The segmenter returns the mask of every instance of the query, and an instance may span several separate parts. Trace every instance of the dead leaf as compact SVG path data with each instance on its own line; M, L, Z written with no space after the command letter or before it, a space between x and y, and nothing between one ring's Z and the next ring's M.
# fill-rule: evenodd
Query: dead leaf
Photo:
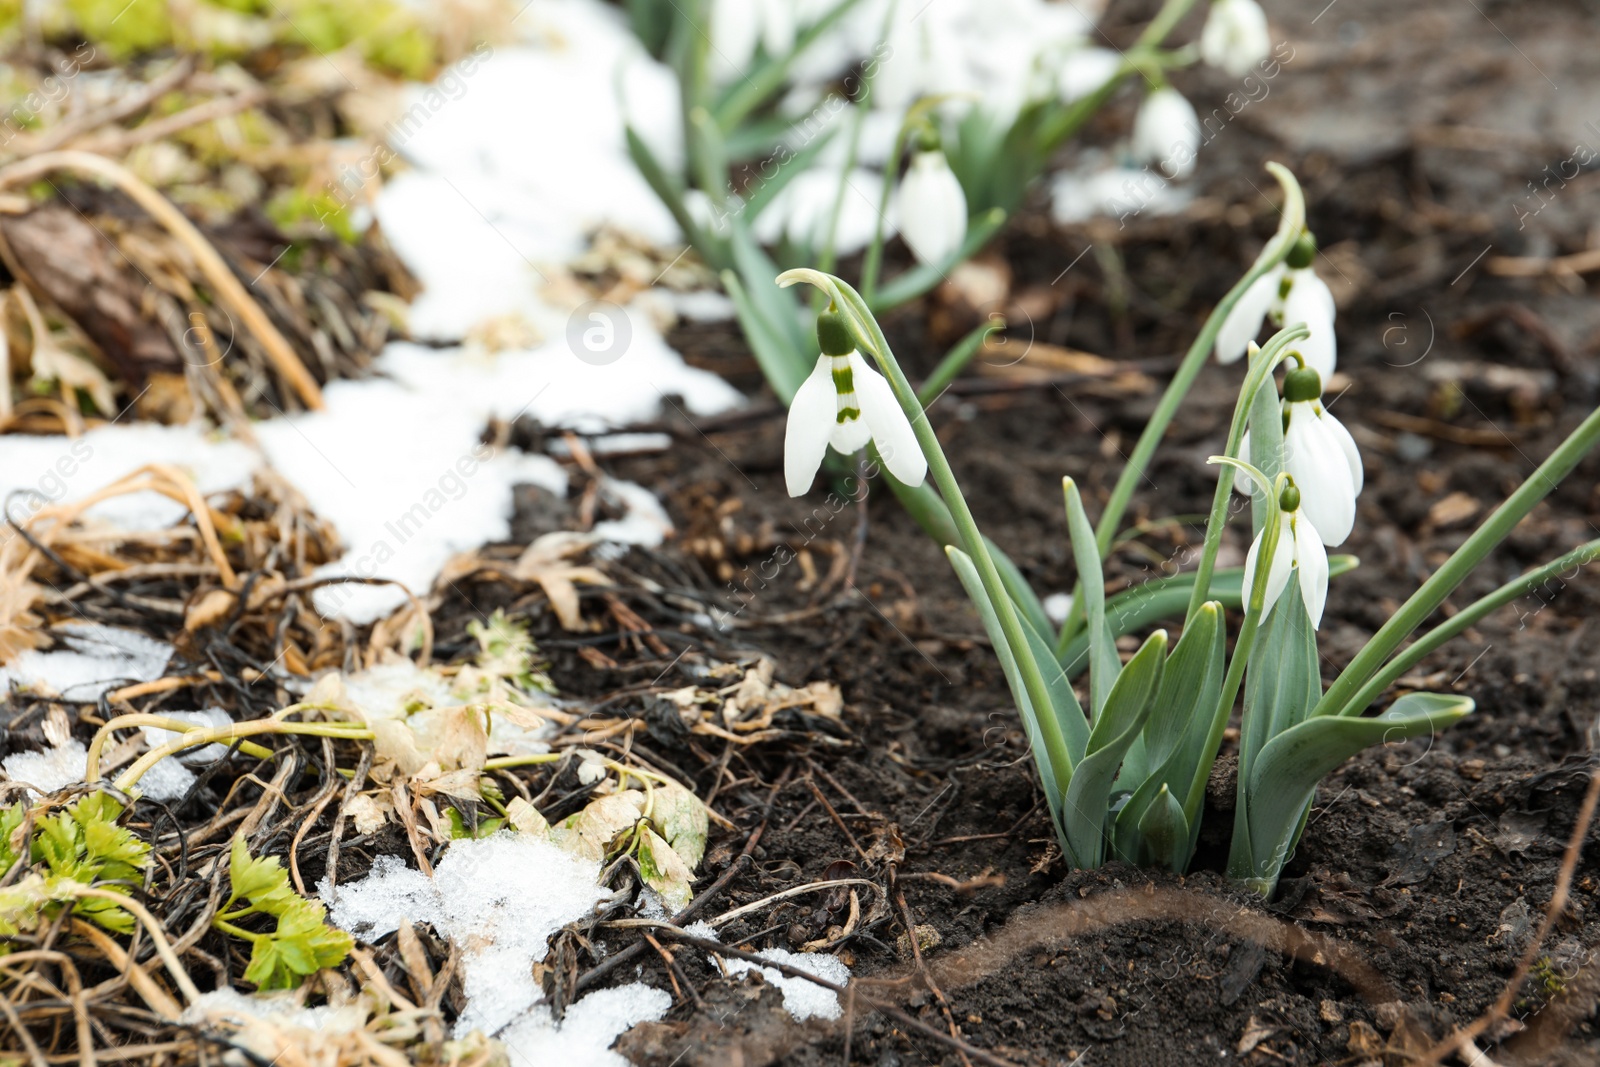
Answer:
M671 846L651 829L645 828L640 837L638 855L641 874L646 884L660 895L670 911L676 913L686 907L693 898L691 886L692 873L685 861Z
M709 818L706 807L693 793L674 782L654 786L650 818L651 823L691 870L698 866L704 854L709 827Z
M645 802L644 794L636 790L626 790L596 799L582 810L551 828L551 839L560 847L576 855L598 862L603 860L613 840L619 833L636 825L642 816Z
M513 567L513 574L521 580L537 582L544 590L563 628L574 632L586 629L581 615L576 583L603 586L612 585L610 579L595 567L567 563L568 558L589 547L591 539L585 535L569 531L558 531L543 535L530 544Z
M551 826L534 805L524 798L516 796L507 806L507 822L518 832L531 834L542 837L549 837Z
M184 626L187 632L192 633L220 622L232 612L238 599L232 592L222 589L213 589L201 596L199 600L190 605L186 612Z
M1469 520L1481 511L1481 504L1472 496L1464 492L1456 491L1435 502L1430 509L1427 520L1430 525L1437 528L1446 528Z

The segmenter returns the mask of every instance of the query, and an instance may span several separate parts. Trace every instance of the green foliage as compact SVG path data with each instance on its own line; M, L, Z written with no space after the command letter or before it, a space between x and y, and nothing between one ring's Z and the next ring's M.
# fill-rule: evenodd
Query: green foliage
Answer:
M83 36L95 43L104 46L116 59L155 50L170 44L172 37L172 22L166 0L67 0L65 5Z
M26 861L42 879L44 896L35 895L26 911L42 910L50 918L57 914L67 895L55 890L66 881L87 886L110 882L139 883L149 863L149 846L117 822L123 811L120 804L105 793L96 793L82 797L63 810L36 820L26 847ZM86 897L76 902L73 913L117 933L131 933L135 919L112 901ZM0 812L0 873L11 870L19 858L16 839L28 815L26 807L20 802ZM20 917L10 909L21 906L18 900L0 900L0 933L16 933Z
M300 896L290 887L288 876L277 857L252 858L242 835L234 839L230 857L230 897L213 922L218 929L253 942L252 955L244 977L263 990L296 988L304 978L324 968L338 966L353 948L352 936L325 923L326 909L319 903ZM276 923L269 933L255 933L237 926L237 921L251 915L271 916Z
M330 192L293 188L280 191L269 200L264 209L269 218L286 234L315 234L324 227L347 244L355 244L359 239L345 204Z

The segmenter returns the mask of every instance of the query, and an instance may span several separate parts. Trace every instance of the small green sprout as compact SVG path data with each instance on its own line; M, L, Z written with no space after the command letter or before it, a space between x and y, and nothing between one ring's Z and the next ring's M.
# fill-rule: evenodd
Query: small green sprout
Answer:
M263 990L296 988L304 978L322 969L339 965L354 946L350 934L326 924L324 905L300 896L290 887L287 873L276 857L251 858L243 836L234 838L230 858L231 895L212 923L215 929L252 942L252 957L243 977ZM276 920L273 931L261 934L238 926L238 921L253 915L266 915Z

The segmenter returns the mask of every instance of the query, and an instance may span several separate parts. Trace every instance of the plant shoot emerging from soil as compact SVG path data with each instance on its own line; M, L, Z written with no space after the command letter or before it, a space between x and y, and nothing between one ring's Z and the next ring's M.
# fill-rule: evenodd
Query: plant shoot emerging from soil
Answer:
M1110 858L1186 871L1194 855L1206 788L1235 700L1244 695L1229 876L1269 896L1300 837L1319 781L1357 751L1442 730L1474 710L1467 696L1405 692L1374 717L1363 713L1414 660L1557 570L1595 558L1600 542L1590 542L1473 603L1401 652L1400 645L1600 439L1600 412L1594 412L1381 628L1324 692L1317 639L1331 567L1325 548L1349 537L1363 478L1354 441L1321 402L1322 377L1306 350L1326 306L1319 296L1308 313L1317 323L1292 318L1303 303L1283 302L1284 327L1260 347L1246 340L1250 357L1223 454L1212 458L1220 473L1198 569L1182 578L1190 597L1179 640L1156 629L1124 663L1108 615L1101 565L1129 492L1186 393L1196 367L1264 279L1291 295L1314 247L1298 183L1285 168L1268 164L1286 194L1282 226L1253 267L1214 310L1144 432L1096 530L1072 479L1064 479L1067 526L1080 580L1073 611L1059 632L1038 619L1037 597L1000 569L964 498L941 446L863 295L835 276L808 268L784 273L778 284L810 283L826 297L825 344L876 360L923 453L953 533L946 552L986 626L1026 729L1062 852L1075 867L1096 867ZM1229 656L1223 600L1212 597L1214 567L1235 486L1251 493L1253 540L1238 586L1242 618ZM1084 663L1089 671L1086 708L1070 681ZM1285 365L1281 397L1273 373ZM850 341L830 339L841 328Z

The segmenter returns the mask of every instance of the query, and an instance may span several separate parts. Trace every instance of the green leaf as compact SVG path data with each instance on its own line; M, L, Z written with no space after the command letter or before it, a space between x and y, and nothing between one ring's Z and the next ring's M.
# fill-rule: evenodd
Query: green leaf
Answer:
M230 882L233 899L247 899L259 910L271 910L269 905L280 903L286 894L292 894L287 874L276 857L251 858L243 834L234 837L230 855Z
M832 140L839 127L832 126L815 136L797 152L789 152L786 147L780 148L785 157L779 161L777 152L764 163L771 162L776 164L773 176L764 178L746 190L747 194L740 212L745 223L752 225L796 176L809 170L816 159Z
M1168 661L1161 685L1138 743L1131 747L1115 789L1131 789L1133 794L1115 819L1113 837L1119 855L1132 862L1145 863L1157 861L1147 846L1140 843L1140 826L1162 790L1169 791L1182 807L1185 826L1197 831L1206 780L1216 754L1208 750L1213 729L1220 715L1224 720L1231 709L1222 706L1221 693L1225 675L1225 632L1220 605L1208 601L1186 629ZM1192 839L1173 869L1181 872L1187 865ZM1137 756L1142 766L1129 766Z
M1180 871L1187 865L1190 849L1190 828L1181 806L1163 783L1158 792L1138 823L1138 829L1144 852L1141 862L1157 862L1175 871Z
M1190 600L1196 576L1193 571L1145 582L1109 598L1106 603L1107 620L1113 635L1120 636L1143 629L1164 619L1183 614ZM1228 610L1242 610L1242 568L1228 568L1214 572L1209 587L1209 595ZM1068 645L1059 658L1066 667L1069 677L1076 677L1088 665L1086 636L1081 634ZM1336 555L1329 558L1330 578L1337 577L1354 570L1360 561L1352 555Z
M1245 845L1249 862L1234 869L1240 842L1235 841L1235 857L1230 859L1230 876L1248 878L1258 888L1269 892L1298 840L1305 813L1322 778L1364 748L1381 743L1396 743L1446 728L1472 712L1475 704L1470 698L1448 694L1412 693L1402 696L1375 718L1316 716L1294 726L1268 742L1260 752L1245 795L1250 805L1250 839Z
M26 806L19 802L8 808L0 810L0 876L9 871L18 859L18 854L12 845L12 838L18 831L26 817Z
M230 854L229 872L233 900L248 899L250 908L214 921L225 932L250 938L253 952L244 977L263 990L295 988L306 977L325 967L338 966L355 944L349 934L326 924L326 909L319 903L300 896L289 886L287 874L276 857L251 858L242 834L235 837ZM229 921L253 912L271 915L277 921L272 933L256 934L240 931Z
M1127 750L1142 729L1164 674L1168 638L1163 630L1152 634L1124 668L1107 696L1104 707L1091 728L1086 755L1074 770L1063 804L1063 818L1069 850L1068 855L1075 866L1089 868L1100 866L1104 859L1106 826L1111 787Z
M1107 623L1103 573L1095 533L1089 521L1075 482L1067 477L1063 484L1070 543L1078 572L1078 582L1084 602L1090 665L1091 721L1098 723L1106 700L1122 668L1113 636Z
M1267 742L1307 718L1322 696L1319 657L1315 632L1307 615L1297 579L1292 581L1269 613L1250 652L1246 678L1240 742L1240 768L1241 782L1248 776L1256 755Z

